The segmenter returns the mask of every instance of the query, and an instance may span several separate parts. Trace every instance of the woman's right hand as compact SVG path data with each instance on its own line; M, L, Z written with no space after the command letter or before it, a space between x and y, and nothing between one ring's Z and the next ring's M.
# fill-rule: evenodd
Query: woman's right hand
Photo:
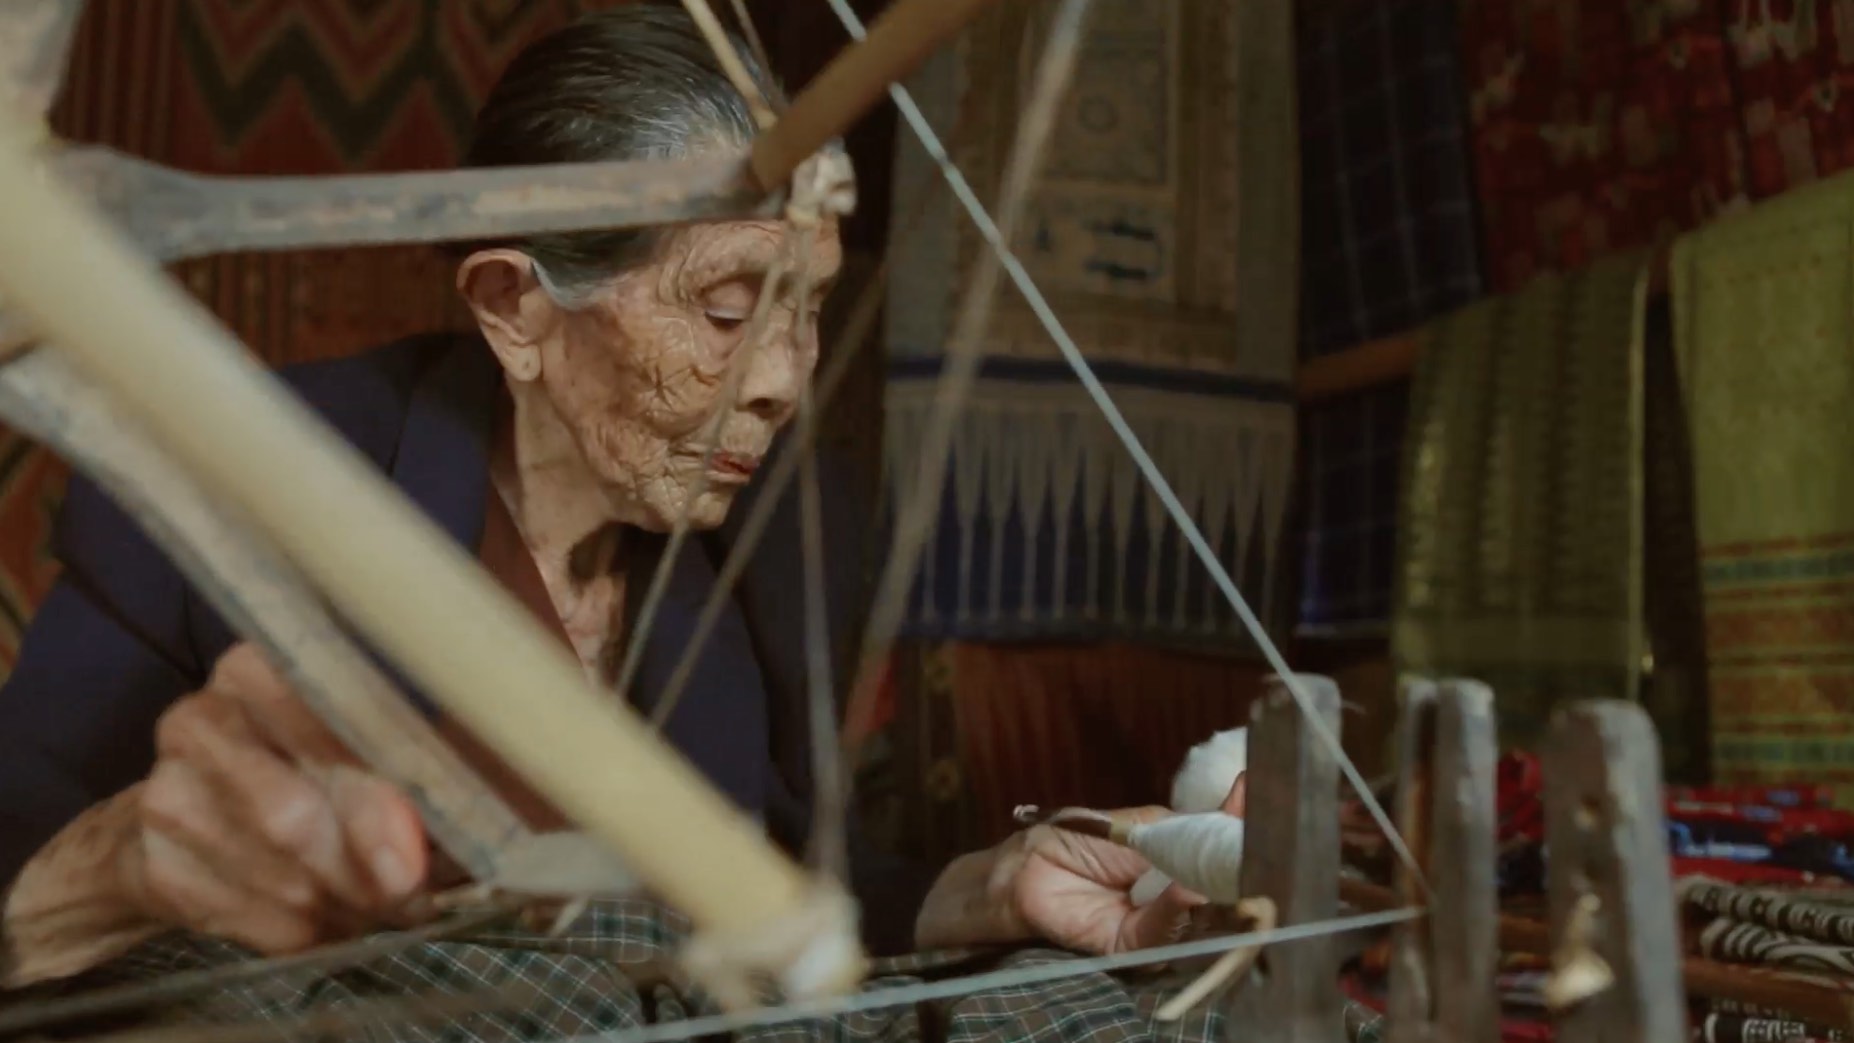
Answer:
M234 646L218 663L206 687L170 706L156 729L157 760L150 776L125 798L134 802L117 854L124 895L142 914L159 923L225 938L267 954L287 953L406 920L408 905L423 889L430 861L417 809L397 788L365 770L296 697L289 686L252 645Z

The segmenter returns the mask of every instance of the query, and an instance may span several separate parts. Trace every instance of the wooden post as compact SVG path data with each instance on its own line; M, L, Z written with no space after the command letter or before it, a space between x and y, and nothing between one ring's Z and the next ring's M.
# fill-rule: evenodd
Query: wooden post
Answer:
M1282 927L1333 920L1337 916L1340 839L1338 820L1339 767L1282 681L1271 677L1267 694L1252 707L1245 855L1241 869L1242 893L1274 900ZM1235 992L1230 1015L1231 1039L1247 1043L1326 1043L1342 1037L1342 1000L1337 986L1338 952L1333 937L1320 937L1269 946L1243 986ZM1298 674L1296 680L1333 736L1340 732L1340 691L1330 678Z
M1548 874L1554 971L1547 993L1558 1007L1559 1038L1584 1043L1673 1043L1687 1038L1679 942L1664 823L1658 740L1645 712L1633 704L1605 701L1576 704L1558 712L1543 760L1547 822Z
M1407 866L1398 866L1395 894L1401 905L1427 904L1430 916L1398 927L1393 946L1387 1039L1392 1043L1494 1043L1498 1030L1498 1000L1493 980L1498 952L1495 779L1497 745L1490 690L1479 682L1414 679L1403 686L1399 733L1398 828L1418 860L1430 887L1426 895Z

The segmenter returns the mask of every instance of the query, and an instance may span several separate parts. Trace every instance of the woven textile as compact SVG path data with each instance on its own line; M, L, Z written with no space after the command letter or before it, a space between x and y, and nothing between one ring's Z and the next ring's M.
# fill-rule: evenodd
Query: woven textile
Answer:
M1383 628L1389 620L1392 598L1401 474L1410 386L1405 380L1302 407L1304 462L1299 475L1306 518L1298 617L1299 631L1309 634L1331 634Z
M1405 331L1480 296L1484 286L1466 137L1467 111L1455 0L1304 0L1296 6L1296 59L1302 179L1301 319L1299 337L1303 354L1321 354Z
M1849 0L1721 0L1724 24L1745 131L1749 184L1754 195L1763 198L1854 166L1854 108L1842 102L1844 93L1854 86L1854 3Z
M1714 770L1723 780L1749 782L1802 780L1834 784L1844 804L1854 793L1854 703L1854 487L1836 479L1854 449L1846 408L1854 393L1853 312L1854 174L1800 188L1678 242L1672 267L1676 343L1692 449L1709 661Z
M348 1023L322 1027L319 1038L458 1043L553 1040L679 1021L715 1013L705 1000L677 989L671 967L687 927L681 919L644 902L600 902L556 938L513 928L480 931L460 939L425 943L344 971L284 970L228 985L158 1012L162 1022L187 1026L288 1021L310 1016L348 1019ZM742 1031L731 1037L763 1043L813 1041L906 1043L941 1039L1008 1043L1223 1039L1224 1023L1218 1004L1206 1004L1177 1023L1161 1025L1152 1020L1156 1006L1190 979L1177 971L1118 977L1098 973L996 989L953 1000L909 1004L823 1020L797 1021ZM189 935L151 942L85 984L158 978L249 958L232 946ZM1010 967L1035 967L1073 958L1049 949L1004 954L941 953L880 962L868 988L877 989ZM467 1002L503 1000L492 1014L433 1009L444 1000ZM395 1017L367 1005L402 1001ZM420 1010L415 997L428 1003L424 1021L408 1020Z
M1286 608L1276 566L1293 462L1294 174L1289 5L1270 3L1147 4L1138 0L1103 0L1093 6L1078 66L1014 249L1241 587L1271 616ZM936 538L928 549L908 624L912 633L933 638L1138 637L1231 644L1241 629L1020 296L1007 287L983 344L988 361L958 430ZM902 496L920 463L920 441L962 286L984 243L944 193L913 236L904 233L937 171L919 148L905 141L898 153L894 210L898 241L887 333L891 363L886 448L891 500ZM910 86L983 200L994 200L1053 3L999 5L918 74ZM1238 68L1257 81L1238 91Z
M1402 510L1399 596L1392 631L1392 650L1399 669L1435 675L1454 673L1482 678L1494 688L1502 733L1515 742L1539 736L1561 699L1633 698L1641 655L1641 304L1646 292L1644 258L1632 255L1597 263L1580 274L1543 276L1518 294L1473 304L1428 328L1413 395Z
M1473 148L1489 277L1496 292L1515 289L1540 272L1571 270L1616 251L1647 246L1659 236L1689 228L1745 200L1744 135L1719 4L1692 0L1465 0L1461 3Z
M1401 332L1481 296L1484 284L1466 139L1466 105L1454 0L1304 0L1296 9L1296 53L1302 181L1301 353L1314 356ZM1323 634L1384 626L1390 614L1397 483L1409 383L1399 382L1303 407L1305 532L1298 621L1302 632Z

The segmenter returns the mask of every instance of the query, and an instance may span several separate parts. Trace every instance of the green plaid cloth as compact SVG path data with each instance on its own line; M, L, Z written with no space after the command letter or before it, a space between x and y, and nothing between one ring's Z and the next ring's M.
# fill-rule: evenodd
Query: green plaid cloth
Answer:
M709 1003L679 987L669 969L687 922L655 904L640 900L597 902L557 936L512 926L479 929L466 937L422 943L345 969L279 966L260 977L227 983L147 1013L154 1024L193 1027L254 1024L278 1027L283 1038L398 1043L493 1043L552 1040L667 1023L717 1013ZM937 1001L743 1030L731 1038L765 1043L909 1043L995 1040L1016 1043L1112 1043L1153 1040L1226 1040L1222 1005L1208 1003L1176 1023L1160 1024L1152 1017L1157 1007L1195 974L1196 968L1131 975L1086 974ZM148 943L85 981L85 988L142 981L248 961L251 954L226 942L178 934ZM943 952L879 962L869 984L872 989L1075 959L1069 952L1030 948L1007 953ZM1369 1040L1375 1018L1357 1007L1347 1011L1348 1038Z

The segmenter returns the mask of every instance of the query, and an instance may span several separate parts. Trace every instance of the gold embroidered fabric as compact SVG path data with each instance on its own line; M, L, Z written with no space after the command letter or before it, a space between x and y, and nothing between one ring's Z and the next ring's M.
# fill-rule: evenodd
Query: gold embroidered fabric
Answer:
M1634 698L1641 665L1642 310L1645 299L1645 257L1634 253L1601 262L1575 274L1543 276L1518 294L1477 302L1430 326L1413 385L1400 513L1398 586L1392 620L1392 655L1402 671L1471 676L1493 685L1503 738L1524 743L1540 734L1559 703L1584 698Z

